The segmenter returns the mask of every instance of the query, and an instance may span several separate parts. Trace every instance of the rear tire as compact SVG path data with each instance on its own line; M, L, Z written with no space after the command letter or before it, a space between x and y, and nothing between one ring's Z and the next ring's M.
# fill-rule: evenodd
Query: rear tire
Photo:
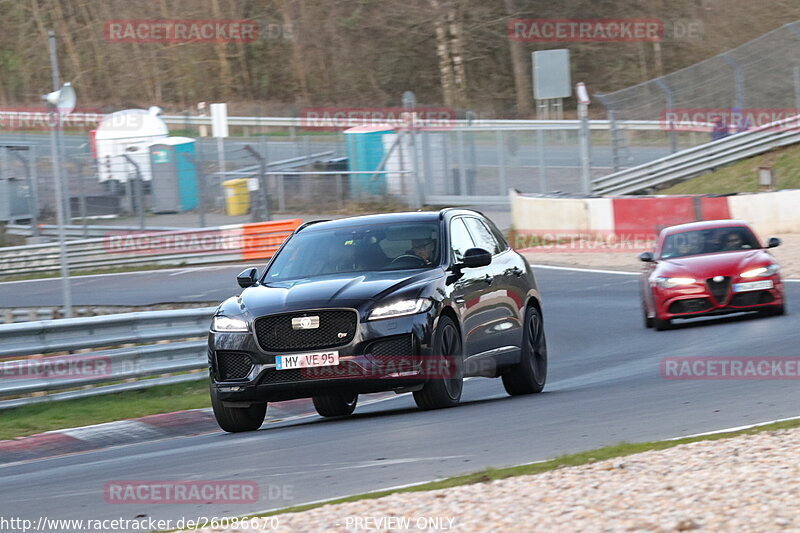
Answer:
M210 393L213 411L217 422L222 430L233 433L248 431L254 431L260 428L265 418L267 407L267 403L254 404L249 407L235 408L224 406L218 396L216 389L212 385Z
M539 393L544 389L547 375L547 349L543 322L541 314L535 307L529 307L525 313L521 359L519 363L506 369L502 376L503 385L507 393L512 396Z
M442 357L441 371L444 376L440 378L435 376L429 379L421 390L413 392L414 401L420 409L427 410L452 407L459 404L463 388L463 353L460 333L453 320L446 316L442 316L433 335L433 351L434 357ZM451 378L447 376L455 376Z
M313 403L316 410L319 415L325 417L338 417L351 415L354 411L358 400L358 395L354 393L340 393L321 396L316 396L312 398Z

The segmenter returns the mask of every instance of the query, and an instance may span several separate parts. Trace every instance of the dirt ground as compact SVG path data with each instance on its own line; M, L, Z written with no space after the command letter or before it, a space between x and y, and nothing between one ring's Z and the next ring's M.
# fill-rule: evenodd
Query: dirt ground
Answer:
M574 244L560 246L544 247L540 250L530 248L519 251L533 264L582 267L589 268L630 271L635 272L641 270L641 263L637 257L642 250L607 247L607 250L596 246L589 251L582 251L580 246ZM781 246L770 250L781 266L783 278L792 279L800 279L800 233L774 235L782 240Z

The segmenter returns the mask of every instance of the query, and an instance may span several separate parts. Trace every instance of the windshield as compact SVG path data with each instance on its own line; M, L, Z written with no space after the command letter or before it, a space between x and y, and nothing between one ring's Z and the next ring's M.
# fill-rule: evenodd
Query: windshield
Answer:
M265 275L265 282L302 278L332 274L424 268L429 268L438 264L440 253L439 224L434 222L413 222L375 224L345 228L317 229L312 227L293 236L273 261Z
M748 227L738 226L689 231L668 235L664 241L660 258L666 259L686 256L753 249L760 248L758 241Z

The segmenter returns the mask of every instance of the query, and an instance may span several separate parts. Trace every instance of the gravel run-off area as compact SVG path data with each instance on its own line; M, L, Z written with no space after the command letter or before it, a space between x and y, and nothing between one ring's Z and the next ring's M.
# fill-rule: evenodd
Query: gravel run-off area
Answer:
M277 515L278 530L305 532L334 531L428 531L508 532L670 532L674 531L747 532L800 531L800 433L799 429L769 431L716 440L693 442L658 451L651 451L574 467L565 467L544 473L426 492L398 493L381 498L325 506L302 512Z

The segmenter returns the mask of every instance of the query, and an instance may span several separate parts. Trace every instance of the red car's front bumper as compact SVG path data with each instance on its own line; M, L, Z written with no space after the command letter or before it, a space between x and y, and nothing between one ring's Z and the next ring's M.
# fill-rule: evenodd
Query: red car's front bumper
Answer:
M665 288L655 285L652 290L656 316L663 320L675 318L689 318L695 316L711 315L780 307L784 304L783 285L779 275L769 277L750 279L734 279L722 284L714 284L713 291L710 282L701 280L694 284L669 288ZM744 292L733 292L734 285L739 283L772 280L773 288Z

